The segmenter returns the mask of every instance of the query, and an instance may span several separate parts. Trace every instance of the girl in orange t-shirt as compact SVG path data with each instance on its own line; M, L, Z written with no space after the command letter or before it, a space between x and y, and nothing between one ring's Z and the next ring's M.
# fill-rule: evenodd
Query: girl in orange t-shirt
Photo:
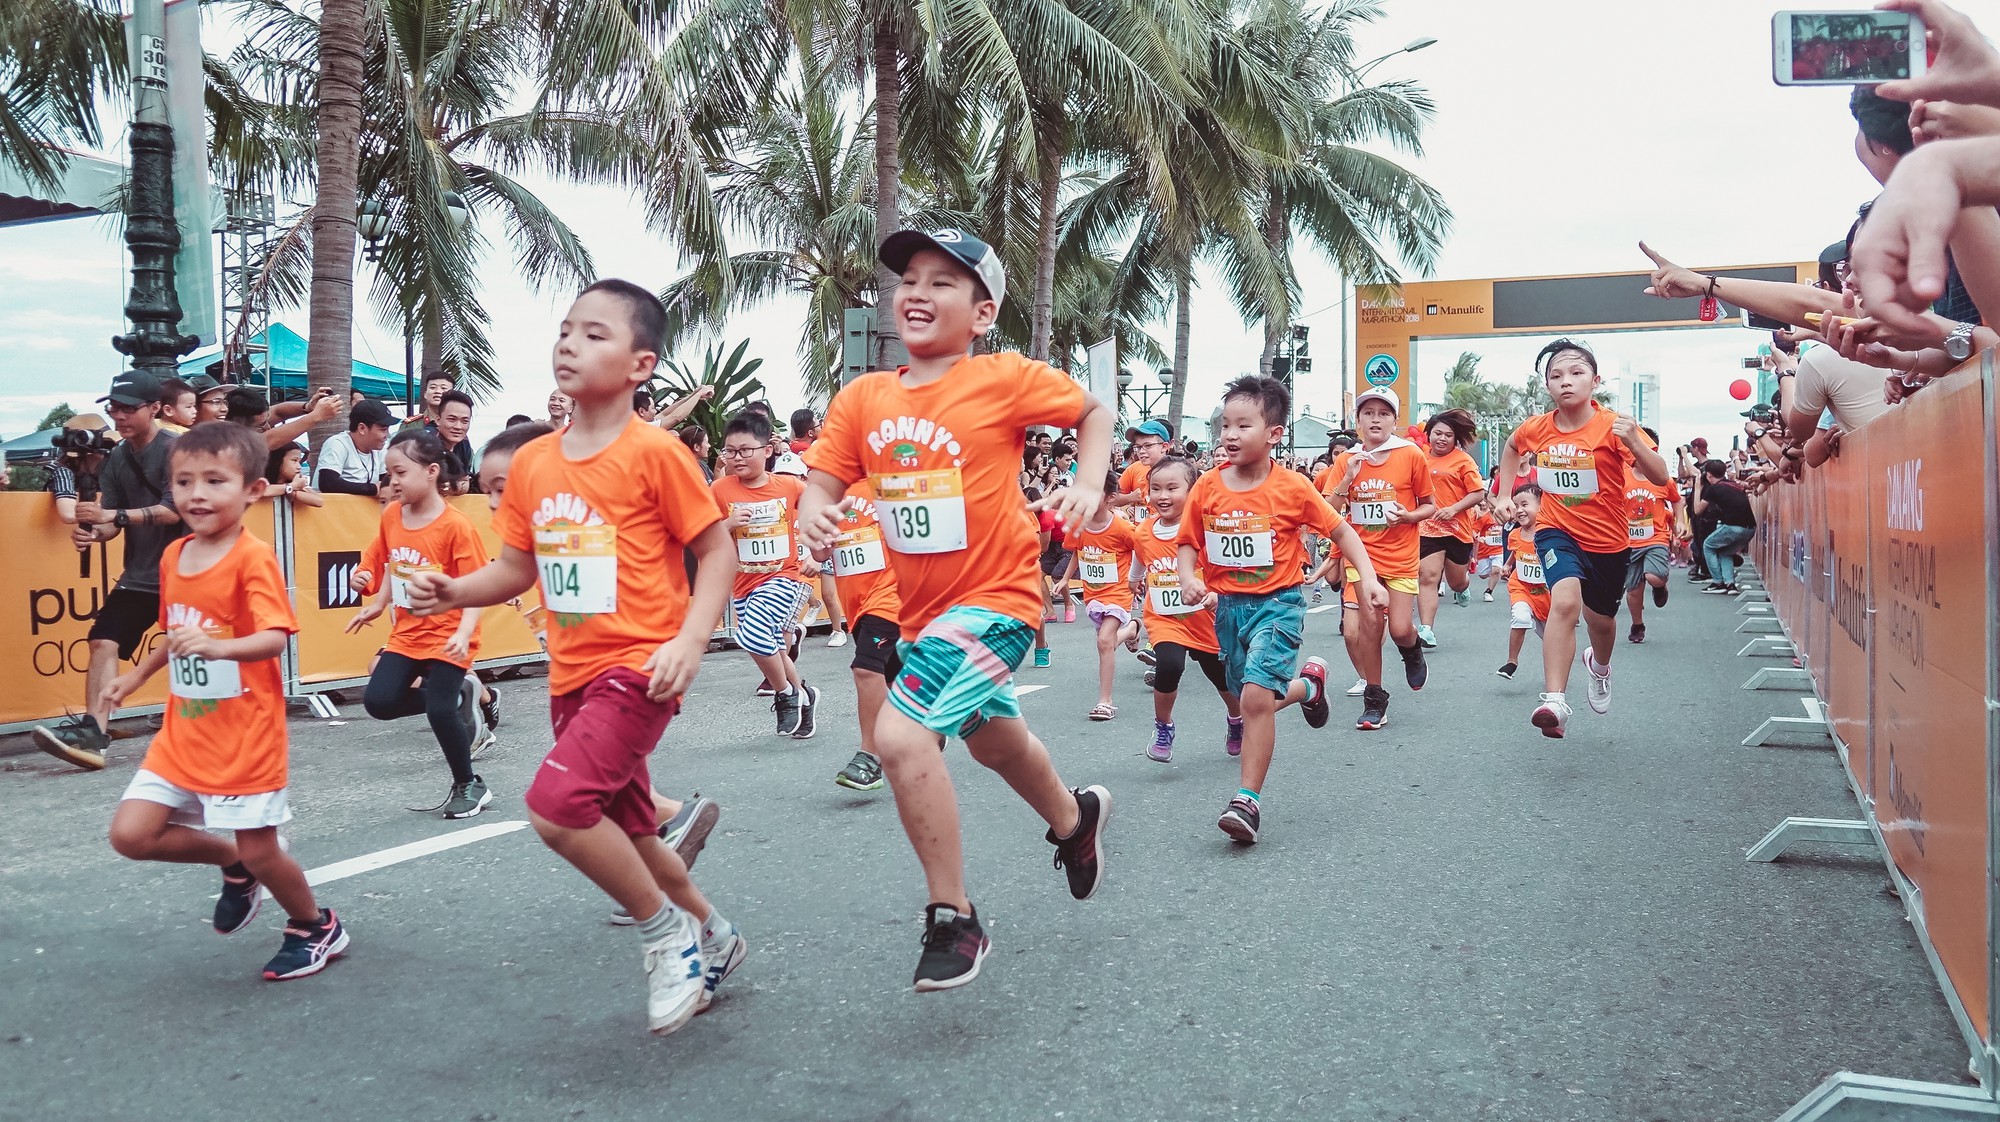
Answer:
M1474 556L1475 536L1470 513L1484 497L1486 484L1468 451L1477 439L1476 422L1468 411L1451 408L1432 417L1425 431L1427 458L1438 512L1420 526L1420 565L1418 599L1419 639L1427 648L1436 646L1432 630L1436 620L1441 580L1453 590L1454 602L1462 607L1469 603L1469 566Z
M349 634L368 626L386 610L393 610L392 632L364 691L364 707L371 717L385 721L425 714L453 776L446 799L432 807L410 807L454 819L473 817L492 802L492 792L472 767L472 757L494 742L478 711L480 684L470 670L476 651L480 608L419 617L410 610L409 581L420 572L441 572L454 578L476 572L489 561L479 534L470 519L447 504L442 491L460 480L458 470L435 432L410 428L390 442L385 458L386 473L401 499L383 509L376 537L368 546L353 581L357 592L379 591L347 625Z
M1484 494L1470 517L1474 535L1473 576L1487 581L1483 598L1485 602L1493 601L1493 592L1500 578L1500 560L1504 552L1506 530L1492 515L1490 507L1490 492Z
M1147 748L1148 757L1157 762L1171 762L1176 729L1173 716L1179 686L1188 660L1192 659L1217 690L1227 709L1226 753L1233 758L1241 755L1244 726L1238 696L1229 690L1221 657L1212 608L1183 602L1180 591L1177 542L1183 510L1197 474L1191 461L1169 455L1153 465L1146 484L1153 515L1134 530L1135 553L1132 568L1132 589L1143 598L1142 614L1155 657L1153 676L1156 740Z
M1120 476L1108 471L1104 483L1105 502L1096 517L1069 536L1066 543L1075 556L1075 570L1084 588L1087 617L1095 631L1099 663L1100 695L1087 717L1094 721L1110 721L1118 713L1112 695L1116 666L1115 648L1122 642L1135 650L1139 626L1132 620L1130 582L1135 546L1134 526L1114 513L1111 502L1120 492Z

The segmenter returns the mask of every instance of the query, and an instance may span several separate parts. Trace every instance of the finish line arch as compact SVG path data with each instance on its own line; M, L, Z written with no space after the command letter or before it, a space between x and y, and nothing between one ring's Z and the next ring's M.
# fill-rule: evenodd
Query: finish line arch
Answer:
M1387 299L1371 299L1357 292L1351 384L1343 389L1342 416L1351 425L1353 395L1376 386L1389 386L1410 410L1415 404L1414 344L1419 340L1522 335L1558 335L1690 328L1738 327L1739 309L1724 302L1722 317L1710 324L1697 318L1698 300L1665 300L1646 295L1650 272L1624 272L1406 283L1389 287ZM1818 279L1816 262L1698 269L1703 275L1808 284Z

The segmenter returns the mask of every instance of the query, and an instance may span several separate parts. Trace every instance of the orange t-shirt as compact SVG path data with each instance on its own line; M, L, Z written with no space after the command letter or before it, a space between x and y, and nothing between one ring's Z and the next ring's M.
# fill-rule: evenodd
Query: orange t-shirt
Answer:
M1528 603L1536 619L1547 620L1550 602L1548 590L1542 569L1542 560L1536 549L1531 528L1518 528L1509 533L1507 545L1513 556L1513 566L1508 579L1510 601L1522 601Z
M1300 531L1309 530L1329 538L1344 521L1304 477L1271 461L1267 477L1254 488L1238 491L1227 486L1222 469L1202 474L1191 489L1178 534L1178 543L1195 547L1204 583L1220 593L1270 594L1303 584L1306 556Z
M1181 603L1178 570L1179 525L1167 529L1155 515L1145 520L1134 531L1135 562L1143 575L1144 603L1142 613L1148 636L1153 643L1171 642L1193 651L1220 653L1212 609L1189 608Z
M1585 425L1571 433L1557 429L1554 412L1531 417L1517 429L1511 441L1525 464L1533 465L1535 481L1544 491L1539 527L1566 532L1587 553L1616 553L1629 547L1626 491L1634 457L1623 442L1610 435L1617 413L1593 404L1593 414Z
M1461 448L1455 447L1443 456L1432 456L1426 447L1425 452L1431 475L1432 492L1440 510L1462 501L1467 495L1484 490L1486 485L1473 458ZM1419 525L1422 536L1449 537L1470 543L1475 537L1472 511L1468 510L1450 519L1431 519Z
M1505 535L1501 525L1488 510L1476 509L1473 515L1474 540L1475 544L1474 555L1476 559L1497 556L1503 552Z
M753 489L732 475L717 476L711 488L717 508L725 515L742 508L749 522L731 529L738 564L732 595L740 600L760 585L777 577L803 582L795 527L799 499L804 490L804 481L796 476L767 473L764 483Z
M396 603L400 586L418 571L441 571L452 577L468 575L489 562L478 530L466 515L448 504L437 518L421 529L407 529L402 522L402 504L393 501L383 509L376 536L364 551L360 569L369 576L371 594L379 590L379 576L387 565L392 579L392 631L384 649L414 659L434 659L469 668L478 650L478 634L475 628L466 659L448 658L443 647L462 622L462 612L456 611L420 618L409 612L407 602Z
M151 742L141 767L188 791L210 795L245 795L278 791L288 784L288 742L282 673L278 657L249 663L168 657L170 697L161 731ZM271 629L294 635L299 630L277 557L270 545L244 530L228 553L202 573L182 575L179 561L191 538L185 536L167 545L161 561L160 629L194 626L219 639L243 638Z
M1084 585L1086 603L1114 604L1123 607L1130 605L1130 570L1135 548L1135 526L1128 521L1112 515L1108 528L1095 531L1082 527L1065 541L1076 556L1075 576Z
M1637 549L1655 545L1667 545L1671 542L1672 504L1679 496L1677 488L1671 484L1655 484L1635 472L1629 480L1625 495L1628 507L1627 526L1629 548Z
M721 516L691 452L677 436L635 418L609 446L587 459L570 459L561 449L562 431L535 439L517 451L504 497L492 523L504 545L534 554L547 613L550 690L554 695L574 692L611 668L639 671L660 645L680 634L690 600L683 550Z
M1346 517L1357 531L1381 580L1418 577L1422 525L1390 524L1387 519L1399 511L1414 509L1432 498L1432 481L1429 457L1416 446L1400 446L1389 451L1379 466L1365 459L1348 495ZM1358 453L1358 448L1340 454L1325 472L1326 487L1332 488L1344 480L1350 458Z
M1121 493L1144 492L1150 472L1150 466L1139 460L1135 460L1125 467L1120 476L1119 489Z
M1082 417L1086 398L1083 388L1060 370L1014 352L963 358L939 379L914 388L902 384L902 371L869 373L844 386L829 405L819 438L804 456L810 468L836 476L846 487L869 478L903 609L900 625L904 639L914 640L926 625L954 606L980 607L1033 625L1043 610L1037 522L1028 512L1018 479L1026 428L1035 425L1071 427Z
M897 623L902 611L894 574L888 567L887 553L870 485L863 480L849 487L847 495L858 500L855 509L846 513L836 538L831 561L841 602L851 620L869 614L892 623Z

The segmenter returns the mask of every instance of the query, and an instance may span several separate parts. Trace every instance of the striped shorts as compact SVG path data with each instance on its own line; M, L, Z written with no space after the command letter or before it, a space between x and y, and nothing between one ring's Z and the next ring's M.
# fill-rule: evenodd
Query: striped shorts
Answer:
M916 641L899 643L901 666L891 681L887 700L900 712L936 734L965 738L993 718L1019 718L1021 714L1013 683L1013 672L1027 655L1034 641L1033 625L983 608L957 607L947 611L924 628Z
M782 577L774 577L759 584L745 596L731 600L736 623L736 641L741 648L758 657L775 655L786 648L788 632L792 627L799 612L810 599L810 588L802 582Z

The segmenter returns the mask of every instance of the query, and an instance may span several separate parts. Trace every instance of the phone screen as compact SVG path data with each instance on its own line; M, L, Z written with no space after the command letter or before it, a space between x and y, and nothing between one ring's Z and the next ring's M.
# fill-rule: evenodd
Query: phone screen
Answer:
M1877 11L1850 12L1780 12L1781 25L1789 30L1790 58L1778 60L1788 66L1789 84L1868 84L1911 77L1912 18L1908 13ZM1779 81L1785 82L1787 71L1781 71Z

